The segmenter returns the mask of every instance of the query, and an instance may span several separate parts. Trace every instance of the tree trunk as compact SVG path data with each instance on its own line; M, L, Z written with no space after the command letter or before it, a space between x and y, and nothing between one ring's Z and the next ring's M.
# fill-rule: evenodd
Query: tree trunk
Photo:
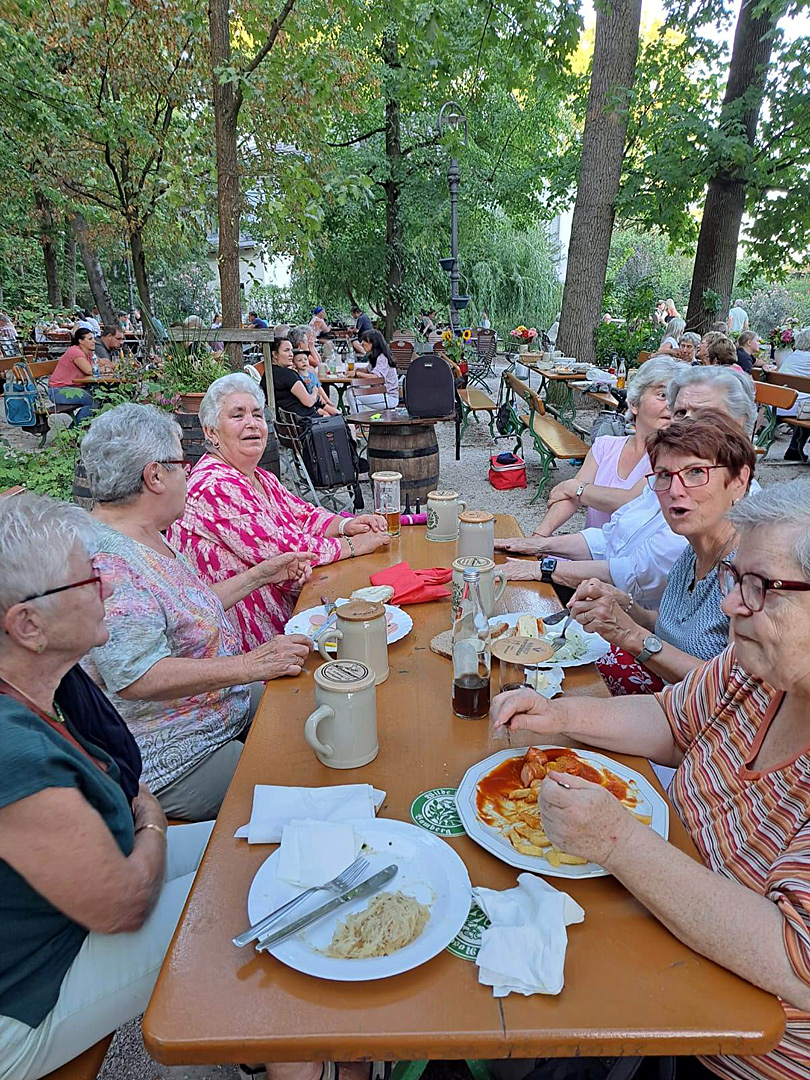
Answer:
M595 333L600 319L617 193L619 188L628 120L628 107L637 63L641 0L603 0L597 7L595 43L576 199L572 224L557 346L565 353L585 362L595 362Z
M89 285L103 323L110 324L115 322L116 316L99 258L90 238L87 224L82 213L76 209L68 213L69 222L74 232Z
M390 341L400 322L402 307L403 247L403 228L400 213L401 180L403 164L401 144L401 108L398 96L390 96L386 90L385 111L385 144L388 172L385 184L386 238L386 250L385 337ZM382 54L385 65L391 73L400 67L397 30L391 29L385 32L382 42ZM398 81L394 78L389 78L385 83L398 87Z
M237 127L239 110L234 84L230 82L220 83L217 72L231 62L229 11L228 0L208 0L211 63L213 72L213 103L214 107L217 181L218 244L218 259L223 327L241 329L242 321L239 259L239 246L241 202L238 155ZM240 371L243 364L242 349L238 342L226 345L231 368Z
M134 276L139 298L141 312L147 315L147 324L151 323L152 310L150 290L141 227L131 224L129 232Z
M75 308L76 302L76 238L67 216L65 222L65 236L64 255L65 269L67 280L67 293L63 295L64 302L71 309Z
M739 124L750 149L741 163L721 162L709 182L695 259L686 321L688 329L703 333L713 321L725 318L729 310L733 286L740 229L745 206L748 175L773 44L773 36L778 14L774 8L765 5L757 18L754 14L760 0L745 0L740 11L736 28L727 84L719 124L732 134ZM720 296L719 310L715 310L716 300L705 297L708 290Z
M42 249L45 267L48 299L49 307L54 308L59 308L63 306L63 298L59 280L57 248L54 238L54 225L52 209L50 202L44 193L40 189L35 189L34 194L35 205L39 216L40 234L39 241Z

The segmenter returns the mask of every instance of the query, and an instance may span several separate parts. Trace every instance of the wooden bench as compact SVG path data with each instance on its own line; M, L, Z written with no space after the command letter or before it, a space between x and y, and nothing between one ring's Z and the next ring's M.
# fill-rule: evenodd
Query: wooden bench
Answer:
M41 1080L94 1080L100 1070L108 1049L115 1033L113 1032L61 1067L47 1074Z
M542 474L538 489L531 501L532 504L538 500L551 480L550 471L556 464L556 460L574 460L581 463L589 451L588 445L573 432L547 413L539 395L514 375L506 372L503 377L508 388L508 401L510 412L510 425L517 437L514 453L522 452L522 438L524 433L530 434L535 449L541 458ZM529 407L529 414L518 413L514 407L514 397L520 397Z
M754 385L755 391L755 399L758 409L754 441L758 452L767 453L774 441L779 420L777 409L790 409L795 403L798 394L796 390L785 386L775 385L769 382L756 381Z
M484 391L469 387L458 391L458 397L461 407L459 442L463 435L471 415L477 422L479 413L488 413L488 423L491 437L495 439L494 422L498 407L497 403Z

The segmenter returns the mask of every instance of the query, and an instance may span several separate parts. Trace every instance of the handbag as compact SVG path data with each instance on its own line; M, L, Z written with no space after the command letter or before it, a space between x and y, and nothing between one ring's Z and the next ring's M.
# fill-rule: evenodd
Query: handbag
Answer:
M32 426L36 424L39 393L28 363L22 362L15 365L7 372L4 387L4 405L6 421L11 425L20 426Z

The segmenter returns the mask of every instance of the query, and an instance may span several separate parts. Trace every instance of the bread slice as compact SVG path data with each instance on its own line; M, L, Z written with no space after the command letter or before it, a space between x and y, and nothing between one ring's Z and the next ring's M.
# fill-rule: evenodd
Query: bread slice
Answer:
M434 637L430 643L430 649L435 653L448 659L452 659L452 630L446 630Z

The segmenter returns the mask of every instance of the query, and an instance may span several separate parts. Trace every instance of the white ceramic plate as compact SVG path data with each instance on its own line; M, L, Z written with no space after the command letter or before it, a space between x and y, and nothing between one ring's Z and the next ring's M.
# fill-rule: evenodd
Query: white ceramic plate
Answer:
M593 862L581 865L563 865L554 868L544 857L520 854L498 829L481 821L476 807L476 793L479 780L508 758L525 755L528 746L500 751L471 767L465 774L456 793L457 808L465 830L470 837L486 850L506 863L521 869L549 876L572 878L590 878L607 875L608 871ZM634 785L634 793L638 799L635 812L652 815L651 827L666 840L668 836L669 813L666 802L643 776L619 762L596 752L576 748L575 754L598 767L605 767L619 777ZM550 744L537 744L542 748L557 748Z
M322 605L296 613L286 624L284 630L285 634L301 634L313 638L326 617L326 608ZM384 604L387 623L387 642L389 646L405 637L413 627L413 620L404 610L396 606ZM344 598L338 598L336 602L338 606L350 601ZM327 642L327 648L334 648L336 644L334 637L331 643ZM313 616L318 620L317 625L312 622Z
M573 667L586 665L599 659L609 651L611 645L598 634L585 631L577 622L571 621L566 632L566 639L581 642L585 649L581 656L574 657L566 656L566 648L562 649L546 662L537 666L548 668L555 667ZM490 627L505 622L511 627L516 625L520 616L528 613L509 613L489 619ZM548 628L542 640L550 642L561 633L563 621Z
M365 908L371 897L348 904L273 949L272 955L289 967L313 976L338 981L362 981L386 978L419 966L440 953L459 932L469 914L471 887L466 867L453 848L440 837L409 823L390 818L352 823L368 849L363 851L370 863L368 877L394 862L399 868L398 873L381 891L399 891L431 905L430 918L422 933L409 945L386 957L352 960L331 958L318 951L328 947L339 919ZM248 897L248 918L252 925L302 890L276 877L279 855L278 848L262 865L253 880ZM325 903L332 897L328 893L320 892L295 911L295 919Z

